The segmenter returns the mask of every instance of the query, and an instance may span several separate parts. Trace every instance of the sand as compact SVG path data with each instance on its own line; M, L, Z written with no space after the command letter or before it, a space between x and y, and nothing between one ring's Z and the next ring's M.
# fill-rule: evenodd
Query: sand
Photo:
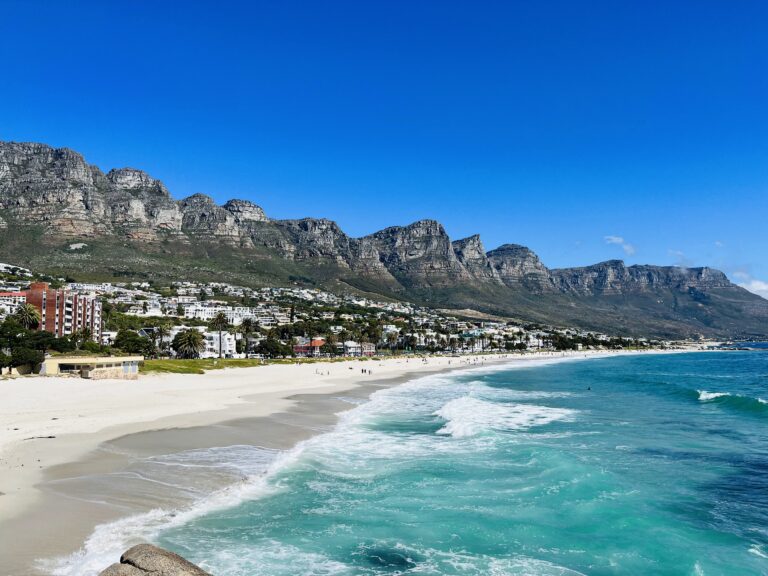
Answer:
M212 371L203 375L144 375L137 381L106 380L96 381L68 378L24 378L0 382L0 534L0 573L16 576L39 573L34 560L70 553L79 547L96 524L154 507L179 504L179 495L159 491L151 495L104 489L103 475L124 468L138 458L198 448L252 444L281 451L334 425L336 414L353 406L336 398L342 392L365 398L381 386L393 385L419 375L520 359L539 360L564 355L559 353L451 358L435 357L427 360L398 358L381 361L278 365Z

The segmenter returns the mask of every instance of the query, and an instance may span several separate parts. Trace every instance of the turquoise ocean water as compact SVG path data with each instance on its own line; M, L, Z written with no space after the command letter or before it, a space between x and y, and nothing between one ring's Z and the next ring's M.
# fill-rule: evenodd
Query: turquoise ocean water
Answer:
M216 459L259 477L178 513L163 513L118 527L123 536L137 526L152 527L147 537L220 575L376 575L380 574L553 575L647 575L768 575L768 352L728 352L701 354L649 355L557 362L542 366L490 368L427 377L375 393L371 400L348 411L332 432L313 438L294 451L266 459L257 447L232 447L216 452Z

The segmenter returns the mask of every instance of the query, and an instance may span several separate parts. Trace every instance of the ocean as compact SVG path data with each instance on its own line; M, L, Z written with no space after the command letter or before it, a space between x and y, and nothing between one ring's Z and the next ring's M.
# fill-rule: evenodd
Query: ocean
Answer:
M638 355L482 368L424 377L377 392L366 403L354 399L332 431L316 436L287 452L266 451L255 445L218 448L155 458L151 465L162 470L164 485L175 485L214 471L240 475L240 482L209 495L202 489L184 509L155 511L99 527L82 554L59 565L55 574L87 574L115 558L114 552L137 535L175 551L219 576L338 575L664 575L768 575L768 352L732 352Z

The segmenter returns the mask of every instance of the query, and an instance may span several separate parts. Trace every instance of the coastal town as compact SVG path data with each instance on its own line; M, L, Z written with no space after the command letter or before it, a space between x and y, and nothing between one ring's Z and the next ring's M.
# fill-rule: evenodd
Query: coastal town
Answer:
M456 355L501 352L668 347L673 343L608 335L570 328L556 328L492 318L468 318L400 301L375 300L356 294L339 295L309 287L249 288L214 282L200 283L181 280L162 287L151 282L87 283L61 278L50 278L10 264L0 264L0 321L4 327L0 349L0 364L5 374L76 372L94 378L121 375L113 369L122 367L125 377L134 377L143 358L193 359L204 358L241 359L368 357L407 354ZM14 341L10 333L19 323L25 330L48 333L49 338L37 336ZM132 359L96 367L94 358L115 357ZM82 361L63 361L61 357L81 358L87 354L90 365Z

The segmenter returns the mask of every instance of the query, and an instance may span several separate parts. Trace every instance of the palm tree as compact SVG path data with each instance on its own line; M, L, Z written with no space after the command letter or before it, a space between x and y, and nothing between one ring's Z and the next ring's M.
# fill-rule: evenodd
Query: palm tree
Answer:
M82 344L89 340L92 340L93 336L93 332L91 328L87 326L80 331L80 336L82 340Z
M397 343L398 338L398 334L395 332L389 332L387 335L387 340L390 347L391 353L394 354Z
M188 329L180 332L173 338L172 346L178 357L186 359L197 358L205 348L205 341L202 333L195 329Z
M250 345L249 338L252 333L256 330L257 326L256 322L250 318L244 318L240 326L240 332L244 335L245 339L245 351L247 357L250 351Z
M218 331L219 337L219 358L222 358L222 336L223 332L227 331L229 327L229 323L226 316L223 312L218 312L213 318L210 322L209 327L213 330Z
M155 331L159 344L159 349L162 351L166 349L166 344L165 340L170 334L170 327L168 323L164 323L158 325Z
M19 305L14 315L15 319L26 329L33 329L39 326L41 319L41 315L39 310L31 304L25 303Z

